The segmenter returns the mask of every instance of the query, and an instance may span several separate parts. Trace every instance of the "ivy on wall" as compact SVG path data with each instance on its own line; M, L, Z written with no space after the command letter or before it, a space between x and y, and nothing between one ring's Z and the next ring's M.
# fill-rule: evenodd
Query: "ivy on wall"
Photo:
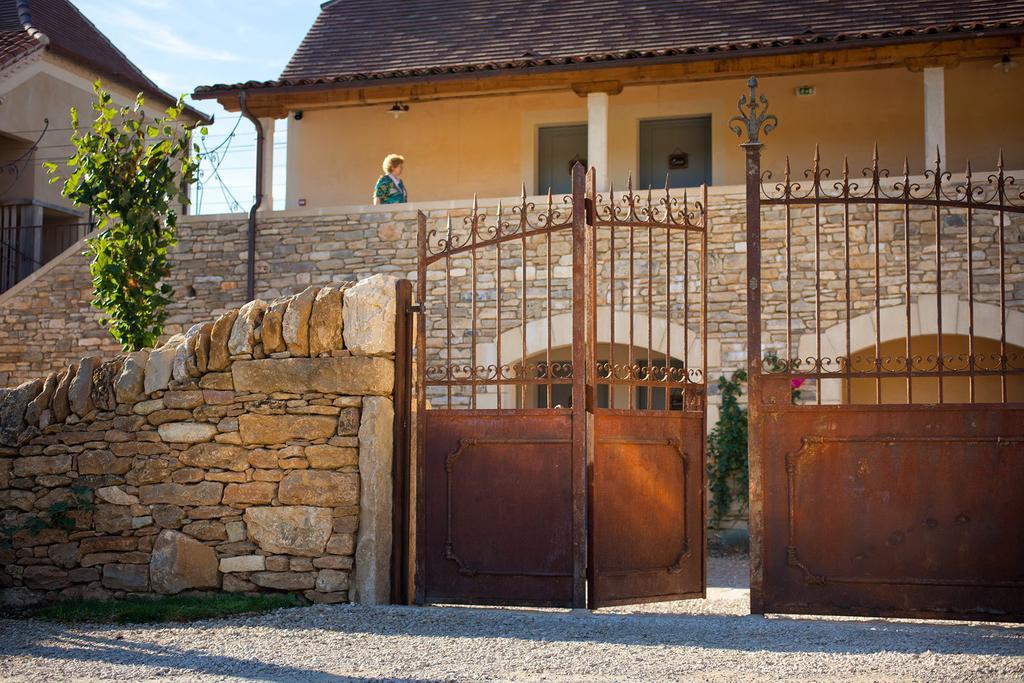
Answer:
M747 371L737 370L728 378L721 376L717 382L721 397L720 416L708 439L708 474L709 478L711 525L717 527L737 501L745 511L748 501L748 489L749 477L747 452L748 436L748 410L739 403L743 385L747 379Z
M748 436L748 410L740 402L747 376L746 371L737 370L728 378L721 376L718 381L718 388L722 398L719 418L708 439L708 471L710 495L710 524L717 528L737 503L739 507L738 512L746 512L749 501ZM769 352L764 359L764 366L768 372L782 372L787 368L774 352ZM798 402L804 380L796 377L791 382L791 399L794 404Z

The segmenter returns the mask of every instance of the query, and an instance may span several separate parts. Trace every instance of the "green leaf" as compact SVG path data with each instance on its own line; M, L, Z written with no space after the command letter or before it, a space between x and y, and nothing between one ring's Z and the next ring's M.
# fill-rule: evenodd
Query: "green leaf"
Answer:
M74 203L91 207L98 231L88 238L86 252L91 259L89 270L93 285L92 305L101 312L100 322L125 349L135 350L154 343L162 332L172 291L163 281L171 273L167 254L175 242L176 215L173 203L188 203L188 186L195 181L199 149L189 143L193 131L171 124L180 113L181 106L168 108L166 118L152 117L143 109L144 99L139 93L133 106L115 107L111 94L98 81L93 85L96 96L92 106L95 116L88 128L80 129L77 110L71 109L72 132L69 138L72 150L67 163L67 177L61 179L58 164L46 164L52 182L63 180L62 194ZM52 515L62 515L64 510L54 510Z

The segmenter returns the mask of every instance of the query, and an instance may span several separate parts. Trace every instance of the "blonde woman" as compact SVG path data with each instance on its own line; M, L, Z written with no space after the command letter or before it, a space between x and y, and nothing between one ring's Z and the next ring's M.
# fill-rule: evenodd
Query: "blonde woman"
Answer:
M408 196L401 176L404 164L404 158L397 154L390 154L385 157L382 166L384 173L375 184L373 201L373 205L404 203L408 201Z

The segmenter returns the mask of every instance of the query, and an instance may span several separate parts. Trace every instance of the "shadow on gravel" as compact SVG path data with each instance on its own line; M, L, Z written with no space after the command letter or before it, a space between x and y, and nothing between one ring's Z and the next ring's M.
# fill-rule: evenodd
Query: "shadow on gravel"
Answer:
M134 641L130 639L93 636L80 631L63 636L48 636L46 645L31 645L31 655L37 658L148 667L154 671L146 677L194 675L223 676L242 679L284 681L306 681L311 680L337 682L372 681L396 681L400 683L419 683L422 679L408 679L355 677L334 675L321 671L228 656L214 655L196 651ZM21 652L0 645L0 657L15 656ZM142 630L132 626L129 631Z
M386 607L332 606L315 625L319 630L396 637L405 636L477 639L502 638L527 641L708 648L744 652L860 654L891 653L984 654L1024 655L1024 629L1013 625L927 624L875 620L865 621L839 621L819 618L658 614L594 614L582 612L519 610L471 607ZM375 610L374 619L354 613L359 610Z
M48 625L42 632L22 635L4 629L17 629L17 622L0 621L0 659L26 654L49 659L151 667L154 675L228 676L253 680L315 680L335 681L384 680L333 675L314 669L143 642L153 633L170 629L192 631L188 638L232 638L220 630L259 625L269 640L285 642L313 633L342 645L349 636L369 635L387 638L464 639L471 648L474 641L497 639L539 643L585 643L668 648L702 648L745 653L870 655L875 653L1024 656L1024 625L851 619L794 616L772 617L714 613L716 600L689 601L687 606L708 613L626 611L606 612L449 606L429 607L336 605L288 609L261 615L255 623L246 617L174 625L160 624L123 626ZM739 589L747 587L745 558L709 561L710 585Z
M466 640L466 647L486 647L486 639L505 639L525 642L640 646L639 653L651 648L697 648L749 653L837 654L860 655L879 653L1024 656L1024 628L1009 625L929 624L886 621L844 621L812 618L659 614L595 614L580 612L457 607L369 607L341 605L290 609L263 615L257 624L269 641L292 642L314 632L329 648L335 637L340 648L353 641L346 636L371 635L389 640L405 637ZM109 626L51 626L36 634L21 636L11 632L0 638L0 660L25 654L51 660L148 667L147 676L226 676L250 680L301 680L350 681L375 679L333 675L326 671L262 661L253 657L227 655L145 642L168 625L136 625L112 634ZM243 618L171 626L176 631L189 630L189 639L231 639L230 629L250 626ZM0 628L9 628L16 622L5 622Z

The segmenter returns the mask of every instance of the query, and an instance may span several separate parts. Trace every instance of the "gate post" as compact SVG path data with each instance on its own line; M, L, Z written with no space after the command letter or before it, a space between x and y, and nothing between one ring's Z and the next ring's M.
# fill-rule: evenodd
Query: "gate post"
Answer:
M751 76L748 81L749 95L741 96L738 103L739 114L728 121L730 129L745 140L741 145L745 152L745 183L747 259L746 257L748 412L749 529L750 539L750 613L764 614L763 580L763 545L764 541L763 498L762 424L761 349L761 213L760 201L761 181L760 159L762 143L758 140L762 129L765 135L777 126L777 117L767 113L768 100L764 95L757 93L757 77Z
M394 406L393 473L391 595L391 604L407 604L409 600L408 584L409 572L409 561L411 480L410 475L412 436L411 432L412 394L413 313L412 282L404 279L396 283L395 373Z
M425 482L425 463L426 361L426 300L427 294L426 271L427 240L426 215L421 211L417 211L417 264L416 303L418 307L415 328L415 406L414 410L415 444L413 452L415 505L413 511L415 518L413 528L415 537L412 544L413 560L413 603L422 605L425 601L425 570L426 534L424 486Z
M591 363L589 356L587 317L592 299L587 272L587 234L585 173L582 163L576 162L572 169L572 380L572 466L573 498L573 608L586 608L586 595L588 544L587 515L587 477L588 455L587 440L590 433L588 426L587 379Z

